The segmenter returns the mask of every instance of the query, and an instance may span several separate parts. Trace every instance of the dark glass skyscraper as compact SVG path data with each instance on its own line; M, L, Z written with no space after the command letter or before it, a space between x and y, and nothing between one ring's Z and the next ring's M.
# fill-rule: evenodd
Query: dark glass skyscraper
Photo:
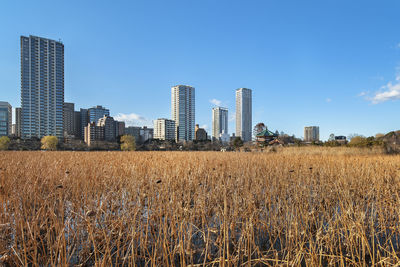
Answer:
M80 112L80 130L81 134L80 135L80 139L84 140L85 132L85 127L88 126L89 121L88 114L88 109L82 109L81 107Z
M2 136L6 136L11 135L12 121L12 107L8 102L0 101L0 137Z
M64 92L64 45L60 42L40 37L32 36L26 37L21 35L21 106L22 110L21 115L21 132L23 138L27 138L36 137L40 138L47 135L54 135L60 138L63 138L63 114Z
M63 115L63 121L64 135L76 135L75 122L75 118L74 107L75 107L74 103L70 103L64 102Z
M103 116L109 116L110 114L109 109L105 109L107 108L100 106L102 105L98 105L94 107L88 109L88 114L89 122L93 122L97 123L99 119L103 118Z

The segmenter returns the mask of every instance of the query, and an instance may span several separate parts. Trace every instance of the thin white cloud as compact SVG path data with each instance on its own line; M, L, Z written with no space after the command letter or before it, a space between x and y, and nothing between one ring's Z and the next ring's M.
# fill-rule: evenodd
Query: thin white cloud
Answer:
M326 102L329 103L333 100L330 98L326 98Z
M360 93L356 96L361 97L365 96L369 93L364 91Z
M222 101L216 99L212 99L208 101L210 102L210 103L215 105L216 106L221 106L222 102Z
M386 85L382 86L380 89L380 91L376 92L374 96L368 99L369 100L374 104L376 104L384 102L391 100L395 100L400 99L400 69L396 67L396 73L397 71L396 78L396 82L390 82Z
M383 81L384 80L384 76L380 75L374 75L376 76L371 76L370 79L375 80Z
M122 113L118 113L114 118L116 120L125 122L126 126L150 126L150 128L153 124L152 121L148 119L143 116L133 113L126 114Z

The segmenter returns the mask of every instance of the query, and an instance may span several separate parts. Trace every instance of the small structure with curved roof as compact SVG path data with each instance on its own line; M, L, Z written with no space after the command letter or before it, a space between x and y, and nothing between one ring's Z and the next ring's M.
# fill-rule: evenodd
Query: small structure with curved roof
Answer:
M256 135L256 138L257 144L262 145L264 146L269 144L272 141L278 138L278 136L277 134L273 132L268 130L267 128Z

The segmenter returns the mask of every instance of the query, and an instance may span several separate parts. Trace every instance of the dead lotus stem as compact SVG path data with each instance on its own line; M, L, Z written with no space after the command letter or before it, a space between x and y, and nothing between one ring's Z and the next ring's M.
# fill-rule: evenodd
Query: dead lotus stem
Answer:
M82 266L105 265L126 266L217 266L292 265L316 266L337 265L395 265L399 260L397 252L400 248L400 181L399 176L400 156L380 154L376 151L342 148L282 148L273 153L167 152L81 152L56 152L50 153L28 152L0 152L0 264L12 266L30 265L47 266L61 265Z

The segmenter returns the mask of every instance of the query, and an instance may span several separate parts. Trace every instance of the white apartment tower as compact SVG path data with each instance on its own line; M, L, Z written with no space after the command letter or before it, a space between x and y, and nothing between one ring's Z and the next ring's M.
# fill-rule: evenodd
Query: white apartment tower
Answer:
M64 46L62 42L34 36L26 37L22 35L20 39L21 43L21 133L23 138L42 137L48 135L52 135L63 138L63 115L64 93Z
M171 108L172 118L175 122L176 130L176 135L175 139L178 141L189 141L194 139L195 135L195 88L190 86L184 85L179 85L171 87Z
M218 140L220 139L220 135L223 134L228 134L228 110L227 108L219 107L214 107L212 110L212 135L213 139Z
M245 88L240 88L236 90L236 136L241 137L244 142L252 141L252 90Z
M175 131L176 125L175 127L175 122L176 121L163 118L161 118L154 121L154 139L165 140L175 140L176 136Z
M309 127L304 127L304 141L307 142L319 141L319 127L317 126L307 126Z

